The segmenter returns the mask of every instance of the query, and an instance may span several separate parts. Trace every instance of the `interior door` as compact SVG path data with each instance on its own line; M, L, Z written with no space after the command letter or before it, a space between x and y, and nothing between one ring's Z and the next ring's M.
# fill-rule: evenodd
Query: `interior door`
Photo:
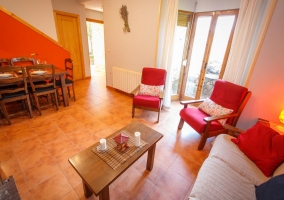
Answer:
M225 68L233 35L238 13L238 10L229 10L227 11L221 11L201 13L197 13L194 17L193 28L190 40L190 46L185 73L186 78L184 79L183 86L183 91L182 99L197 99L209 97L211 95L214 84L217 79L221 79L224 73Z
M84 73L84 67L82 46L80 30L79 16L77 15L62 12L58 11L54 11L55 18L57 31L58 41L60 44L70 52L70 56L73 62L74 71L74 75L73 75L75 80L84 78L85 74ZM61 62L64 63L64 61Z

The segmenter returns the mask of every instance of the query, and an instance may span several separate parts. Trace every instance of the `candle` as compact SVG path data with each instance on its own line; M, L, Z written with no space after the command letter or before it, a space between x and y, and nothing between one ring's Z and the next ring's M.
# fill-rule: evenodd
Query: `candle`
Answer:
M106 150L107 149L106 140L107 139L100 139L100 150Z
M136 147L140 147L140 132L136 132L134 133L135 137L135 145Z

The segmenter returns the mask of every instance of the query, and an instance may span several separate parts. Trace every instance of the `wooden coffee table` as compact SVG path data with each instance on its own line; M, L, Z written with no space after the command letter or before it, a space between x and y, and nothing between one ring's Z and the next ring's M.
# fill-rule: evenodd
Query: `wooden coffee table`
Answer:
M99 199L102 200L110 199L109 190L109 185L115 180L137 160L146 152L148 151L148 155L146 167L147 170L151 171L153 167L155 154L156 144L163 136L162 134L138 122L134 122L121 129L106 138L112 138L117 135L120 131L125 130L132 134L136 131L139 131L141 134L141 139L148 143L148 144L144 146L135 154L131 157L124 163L115 170L114 170L97 155L92 151L93 148L99 145L99 142L93 145L86 149L69 159L69 161L73 168L75 169L82 179L83 183L84 193L87 198L94 194L97 196L99 195Z

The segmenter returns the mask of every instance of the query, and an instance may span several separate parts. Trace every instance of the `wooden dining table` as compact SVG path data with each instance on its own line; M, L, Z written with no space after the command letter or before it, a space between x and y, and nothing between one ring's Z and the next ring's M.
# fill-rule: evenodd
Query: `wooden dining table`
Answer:
M67 89L65 81L65 75L69 73L64 69L54 66L55 72L55 77L58 78L59 78L61 85L62 94L63 98L63 102L65 107L69 106L69 98L67 93ZM21 73L16 73L16 71L14 75L19 76L21 76ZM24 65L23 67L25 67Z

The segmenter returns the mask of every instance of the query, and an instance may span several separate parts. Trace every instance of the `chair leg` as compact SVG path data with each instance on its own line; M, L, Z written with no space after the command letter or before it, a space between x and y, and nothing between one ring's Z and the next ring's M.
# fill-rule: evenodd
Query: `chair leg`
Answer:
M184 121L181 117L180 120L178 127L178 130L181 130L182 129L184 124Z
M57 92L58 91L54 91L54 98L57 112L59 110L58 105Z
M30 118L33 118L32 112L31 103L29 97L29 95L27 95L27 99L26 99L29 112L30 116Z
M67 87L69 99L71 97L70 92L70 87L69 86Z
M34 95L36 106L40 116L42 115L39 102L38 97L35 93Z
M132 109L132 118L134 118L135 112L135 108L133 104Z
M8 122L9 125L11 125L11 123L8 112L7 111L5 104L2 100L1 102L1 106L5 117Z
M207 134L203 133L199 144L198 146L198 150L202 150L204 147L207 140Z
M76 101L75 95L74 82L72 85L73 93L74 101Z
M58 105L61 106L60 95L58 90L60 89L56 89L56 93L58 101Z

